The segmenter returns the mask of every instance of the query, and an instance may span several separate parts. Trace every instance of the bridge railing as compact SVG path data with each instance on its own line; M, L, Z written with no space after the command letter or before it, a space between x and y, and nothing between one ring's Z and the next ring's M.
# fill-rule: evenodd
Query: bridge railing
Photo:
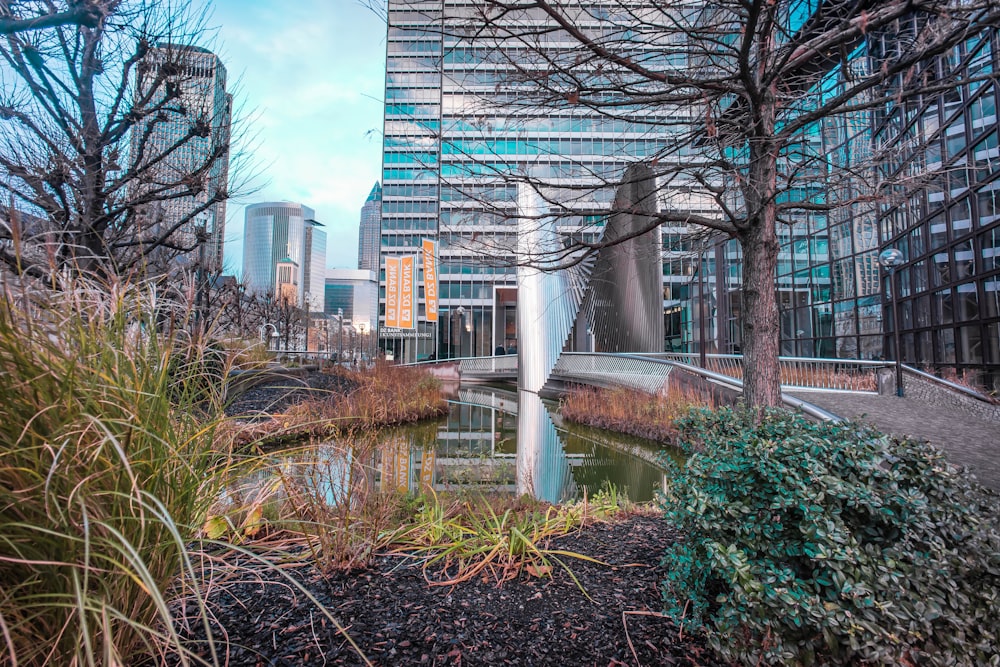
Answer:
M400 365L416 367L443 364L458 363L461 374L472 375L505 374L516 374L518 366L516 353L511 355L504 355L477 357L460 357L445 359L426 360L418 362L405 363Z
M779 365L782 388L786 390L800 389L813 390L863 392L878 393L877 371L881 368L890 366L884 361L798 357L779 357ZM723 354L706 354L706 370L739 379L743 377L743 355ZM675 361L692 366L700 366L700 355L696 353L663 353L649 356Z

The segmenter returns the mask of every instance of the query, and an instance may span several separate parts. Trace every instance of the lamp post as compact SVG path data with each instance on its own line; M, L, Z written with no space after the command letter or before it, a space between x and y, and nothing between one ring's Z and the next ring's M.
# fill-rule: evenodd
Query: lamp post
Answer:
M337 316L338 320L338 358L337 363L340 364L342 360L343 340L343 309L339 307Z
M272 330L271 337L272 341L278 338L280 335L276 326L268 322L266 322L259 327L259 334L261 342L265 343L265 349L268 348L266 336L266 331L269 326Z
M902 380L902 372L900 326L898 300L898 280L896 276L896 270L903 262L903 253L895 248L887 248L880 253L878 257L879 264L888 271L889 277L892 307L895 369L896 373L896 394L899 398L904 396Z

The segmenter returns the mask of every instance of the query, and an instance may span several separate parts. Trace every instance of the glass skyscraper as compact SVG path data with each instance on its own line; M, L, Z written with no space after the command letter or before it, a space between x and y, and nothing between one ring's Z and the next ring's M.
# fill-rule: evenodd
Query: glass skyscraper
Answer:
M595 186L614 183L628 163L658 153L670 138L660 115L654 123L639 111L622 110L615 119L578 105L555 109L514 108L506 103L517 96L510 80L511 62L528 55L517 44L484 44L460 35L477 10L464 0L389 0L386 68L381 255L417 254L425 237L439 241L439 320L437 325L426 323L421 291L416 329L399 338L383 337L379 344L403 360L487 355L516 345L517 282L515 265L517 190L512 180L524 175L563 186L573 208L608 209L615 188ZM687 228L664 228L667 266L673 269L664 278L666 304L678 308L689 262L672 241L685 235ZM597 236L603 223L602 217L564 217L559 220L561 233ZM682 208L705 212L711 205L693 192L692 184L677 181L661 195L683 198ZM572 58L574 41L552 39L546 47ZM583 18L599 26L599 1ZM385 271L380 273L381 299L385 298ZM590 186L572 195L573 186Z
M201 248L174 260L182 268L195 266L202 252L206 271L217 274L222 268L226 210L226 200L209 203L216 193L228 191L229 149L232 108L232 96L226 92L226 70L218 56L201 47L163 44L150 48L139 71L137 96L147 91L142 89L158 79L156 73L162 68L169 69L163 89L154 99L162 100L168 88L176 88L177 102L133 134L132 151L141 153L152 167L141 188L162 188L164 183L177 183L157 203L148 205L142 215L146 223L167 230L179 226L171 239L180 246L189 247L202 235ZM176 196L183 189L194 193Z
M361 211L359 231L358 264L358 269L377 271L379 267L379 257L381 222L382 188L380 184L376 182Z
M243 261L243 277L249 289L262 293L275 292L277 265L285 260L290 260L298 273L292 282L298 287L297 306L304 307L308 300L309 311L323 312L326 286L326 233L323 225L315 220L313 209L298 203L286 202L264 202L247 206L245 210Z

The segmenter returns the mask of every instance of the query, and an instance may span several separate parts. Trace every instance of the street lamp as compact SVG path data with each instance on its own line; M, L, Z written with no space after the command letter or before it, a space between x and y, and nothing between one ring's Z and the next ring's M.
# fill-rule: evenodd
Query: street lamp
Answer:
M887 248L880 253L878 257L879 264L889 272L890 289L891 293L894 345L894 353L896 373L896 394L899 398L904 396L902 380L902 369L900 335L900 326L898 302L898 278L896 278L896 270L904 261L902 252L895 248Z
M339 307L337 316L338 320L338 365L342 362L343 339L343 309Z
M276 341L276 340L280 335L277 328L274 324L268 322L263 324L259 328L259 335L262 343L265 343L265 349L267 349L266 331L269 326L272 330L271 337L272 341Z

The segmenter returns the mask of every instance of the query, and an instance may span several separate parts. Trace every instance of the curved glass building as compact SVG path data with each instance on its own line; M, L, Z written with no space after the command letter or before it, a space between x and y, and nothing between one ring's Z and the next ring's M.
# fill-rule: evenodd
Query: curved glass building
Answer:
M298 305L303 305L308 301L310 311L323 312L325 284L326 233L323 229L323 225L314 219L315 213L312 209L299 203L289 202L264 202L247 206L245 210L243 265L243 277L249 289L259 292L273 292L276 284L276 267L283 259L288 258L297 265Z

